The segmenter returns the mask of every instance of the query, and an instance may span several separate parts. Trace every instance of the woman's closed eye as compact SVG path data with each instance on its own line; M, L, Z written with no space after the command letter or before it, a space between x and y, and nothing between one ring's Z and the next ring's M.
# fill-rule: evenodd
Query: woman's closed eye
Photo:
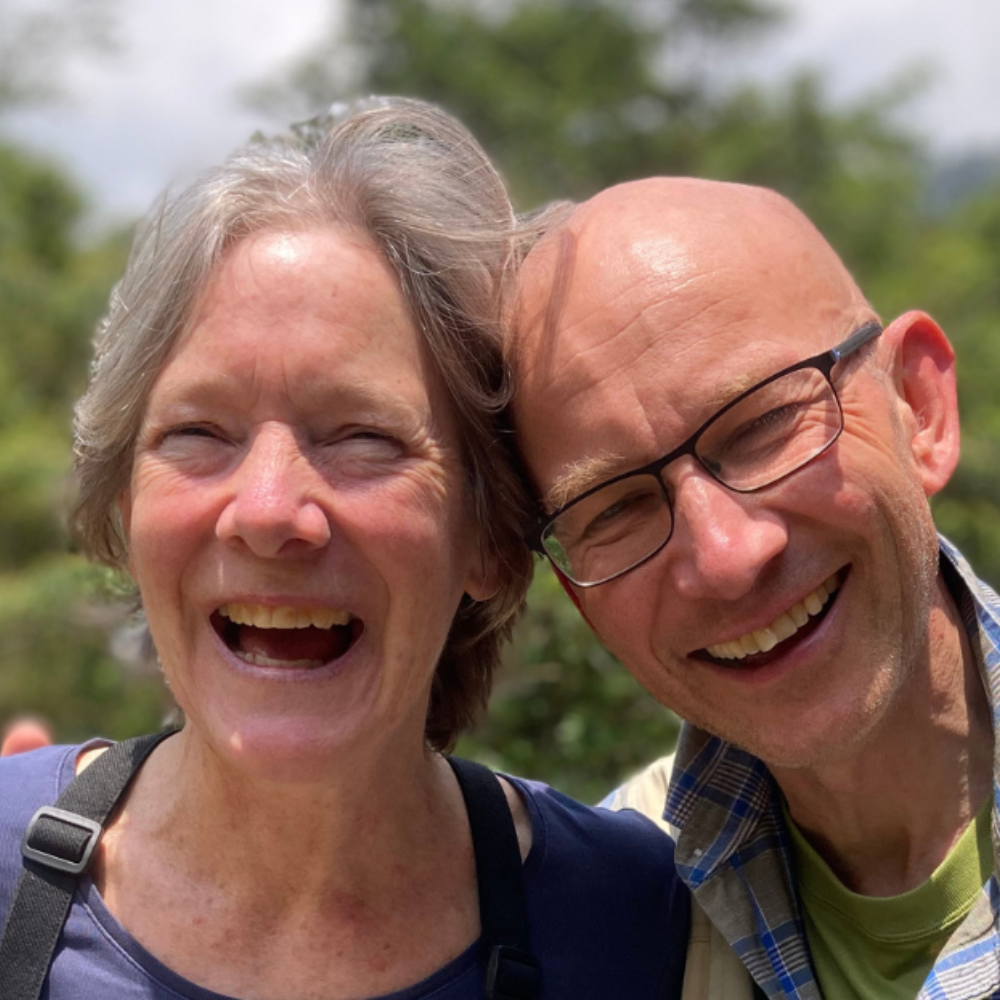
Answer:
M228 461L236 444L233 435L215 423L202 421L171 424L159 428L154 426L140 436L137 450L171 464L177 464L191 471L202 469L208 462L213 470L220 461Z
M326 460L338 463L344 462L362 465L366 463L377 464L394 461L407 455L407 449L403 442L393 433L384 429L368 427L357 427L344 429L321 439L319 443Z
M190 438L221 439L222 435L218 428L203 424L190 424L166 429L161 435L162 441L171 438Z
M233 436L217 424L206 422L196 422L168 426L156 433L153 439L157 450L169 452L175 450L185 453L192 450L200 452L212 447L229 445L233 443Z

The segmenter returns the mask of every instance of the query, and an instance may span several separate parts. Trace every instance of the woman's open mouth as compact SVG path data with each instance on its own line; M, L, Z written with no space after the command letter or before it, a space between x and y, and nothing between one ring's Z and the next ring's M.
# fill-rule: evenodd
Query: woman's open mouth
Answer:
M763 665L783 654L787 647L803 639L813 631L827 614L847 574L845 569L827 579L818 587L784 612L765 628L746 633L734 640L706 647L700 653L722 665L736 667Z
M234 603L223 604L211 617L212 624L219 636L233 654L248 663L259 667L297 669L315 669L340 658L351 648L364 631L364 622L345 611L328 608L311 608Z

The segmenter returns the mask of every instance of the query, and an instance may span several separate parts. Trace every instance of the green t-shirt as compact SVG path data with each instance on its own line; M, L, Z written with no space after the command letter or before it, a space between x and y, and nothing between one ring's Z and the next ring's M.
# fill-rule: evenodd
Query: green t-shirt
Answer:
M992 796L932 876L919 887L895 897L873 897L856 894L846 888L785 814L792 840L795 869L805 912L806 933L816 974L825 1000L914 1000L945 943L967 914L993 871L993 855L990 831Z

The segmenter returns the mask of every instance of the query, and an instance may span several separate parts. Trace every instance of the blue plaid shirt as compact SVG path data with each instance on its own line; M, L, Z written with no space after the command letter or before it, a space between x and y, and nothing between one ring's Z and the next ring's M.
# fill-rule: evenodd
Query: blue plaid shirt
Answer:
M680 829L675 856L679 871L701 905L769 997L817 1000L821 995L810 960L799 897L795 887L790 839L782 817L779 790L764 764L754 756L686 724L678 748L663 819ZM994 751L992 836L994 851L994 872L968 916L946 945L919 994L917 1000L969 1000L1000 996L1000 889L1000 737ZM977 578L958 550L941 538L941 568L961 614L982 673L992 713L994 733L1000 735L1000 597Z

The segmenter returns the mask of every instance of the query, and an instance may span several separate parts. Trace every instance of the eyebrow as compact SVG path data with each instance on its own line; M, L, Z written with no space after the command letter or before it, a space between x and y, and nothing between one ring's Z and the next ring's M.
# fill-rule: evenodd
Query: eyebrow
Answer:
M628 470L623 456L616 454L605 452L598 455L585 458L573 463L564 473L557 477L542 499L544 509L550 514L559 509L576 497L620 472Z
M759 367L740 373L729 380L723 385L714 385L703 402L709 416L717 412L747 391L756 387L784 368Z

